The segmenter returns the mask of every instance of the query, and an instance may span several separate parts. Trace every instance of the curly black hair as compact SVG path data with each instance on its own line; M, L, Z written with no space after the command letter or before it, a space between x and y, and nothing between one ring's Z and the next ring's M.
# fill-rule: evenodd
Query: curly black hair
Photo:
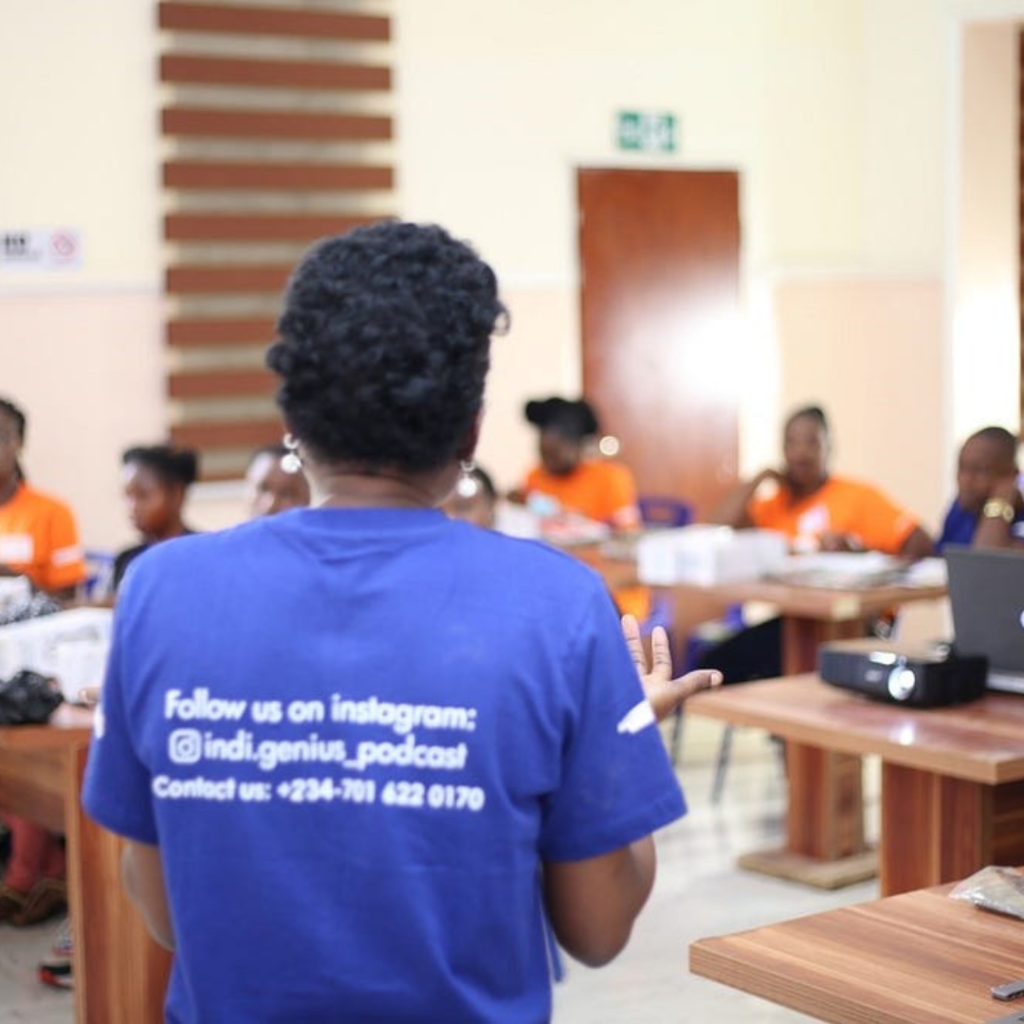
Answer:
M599 432L599 421L593 407L584 399L572 401L557 396L546 399L528 401L524 408L524 414L528 422L542 430L550 430L570 440L580 441Z
M276 397L290 428L315 458L352 463L368 471L386 467L408 472L432 471L455 458L482 405L492 334L507 323L507 312L498 297L495 273L466 243L456 240L439 226L383 221L319 243L302 259L289 284L278 326L279 340L267 350L266 363L282 379Z
M26 434L27 420L23 411L12 400L5 398L0 398L0 411L6 413L14 423L18 438L20 442L24 443Z
M149 469L161 483L167 486L180 485L187 488L197 479L199 466L197 453L190 449L178 448L168 445L155 445L153 446L133 446L124 451L122 458L122 465L138 465Z

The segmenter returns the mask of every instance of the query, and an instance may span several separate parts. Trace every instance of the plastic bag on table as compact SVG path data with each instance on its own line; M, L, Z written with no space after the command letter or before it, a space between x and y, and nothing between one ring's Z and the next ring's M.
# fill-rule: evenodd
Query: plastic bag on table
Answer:
M950 893L951 898L965 900L985 909L1024 919L1024 873L1015 868L999 866L987 866L957 884Z

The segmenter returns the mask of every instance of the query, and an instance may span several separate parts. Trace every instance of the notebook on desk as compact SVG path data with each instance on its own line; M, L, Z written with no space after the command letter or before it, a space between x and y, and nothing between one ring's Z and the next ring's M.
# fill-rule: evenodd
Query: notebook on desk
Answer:
M954 646L960 654L983 654L989 661L988 687L992 689L1024 694L1024 552L949 546L944 551L948 572L948 583L954 630Z

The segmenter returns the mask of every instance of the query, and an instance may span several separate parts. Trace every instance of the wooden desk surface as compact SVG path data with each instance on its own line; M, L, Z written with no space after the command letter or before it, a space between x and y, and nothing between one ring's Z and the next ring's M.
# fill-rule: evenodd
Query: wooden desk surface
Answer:
M762 602L776 606L783 615L833 622L863 619L904 604L924 600L934 600L947 596L946 586L915 587L887 586L858 589L836 589L785 584L763 580L750 580L704 586L689 584L675 584L671 589L678 594L693 591L709 592L731 603Z
M994 785L1024 779L1024 696L991 693L972 703L945 708L915 710L900 705L883 703L822 682L815 674L806 674L779 679L727 686L697 695L686 703L687 712L737 724L762 728L784 738L842 753L879 755L892 764L935 772L948 777Z
M831 911L731 935L701 939L690 946L690 971L835 1024L935 1024L977 1024L1010 1013L1021 1005L991 999L989 987L1024 977L1024 921L988 912L947 896L952 886L946 885Z
M781 614L826 622L839 622L863 619L911 602L940 599L947 595L946 586L885 586L851 589L839 589L787 584L762 580L746 580L728 583L708 584L679 583L654 589L667 590L680 597L711 597L726 604L760 602L776 606ZM638 585L635 559L625 554L621 557L609 557L601 545L590 544L566 548L569 552L602 574L610 586Z
M87 745L90 740L93 710L62 705L54 712L49 724L36 726L16 726L0 727L0 808L29 819L55 832L64 832L68 756L76 747Z

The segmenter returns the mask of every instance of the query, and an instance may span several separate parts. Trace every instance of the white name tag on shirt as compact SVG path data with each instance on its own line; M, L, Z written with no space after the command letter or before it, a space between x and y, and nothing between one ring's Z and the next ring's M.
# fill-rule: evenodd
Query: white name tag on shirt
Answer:
M33 561L34 547L33 537L28 534L2 534L0 538L0 563L29 563Z

